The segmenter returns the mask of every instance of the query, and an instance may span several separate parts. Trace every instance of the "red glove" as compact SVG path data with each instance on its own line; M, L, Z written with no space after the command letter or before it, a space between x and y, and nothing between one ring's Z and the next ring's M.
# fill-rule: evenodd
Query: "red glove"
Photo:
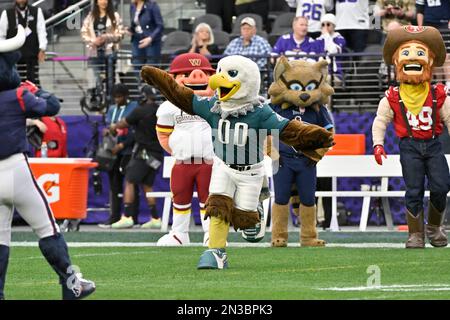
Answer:
M376 145L374 148L374 154L376 162L380 165L382 165L382 156L387 159L387 155L386 154L383 146L381 145Z
M29 91L34 94L40 89L33 83L32 82L27 80L27 81L21 83L21 87L28 90Z

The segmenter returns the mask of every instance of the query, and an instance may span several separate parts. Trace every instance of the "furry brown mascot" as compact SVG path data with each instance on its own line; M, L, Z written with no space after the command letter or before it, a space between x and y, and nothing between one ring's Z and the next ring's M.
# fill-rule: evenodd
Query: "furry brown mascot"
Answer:
M325 246L325 241L318 239L316 227L316 209L315 202L316 180L316 164L328 150L328 148L322 148L300 152L281 142L279 148L279 167L274 169L274 177L275 201L272 207L272 247L287 247L288 231L289 199L291 195L291 188L294 183L298 193L300 204L299 211L301 222L300 242L302 246ZM269 89L273 109L282 116L293 121L299 120L305 123L319 125L333 134L333 124L326 106L334 90L326 81L328 73L327 69L328 63L324 61L313 63L300 60L294 61L288 61L285 57L281 57L278 61L274 71L274 81Z

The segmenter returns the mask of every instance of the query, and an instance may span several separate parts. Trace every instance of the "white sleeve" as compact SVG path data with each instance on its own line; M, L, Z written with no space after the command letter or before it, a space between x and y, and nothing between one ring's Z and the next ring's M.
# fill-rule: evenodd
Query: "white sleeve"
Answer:
M394 117L394 114L392 110L386 97L384 97L380 102L377 110L377 114L372 126L373 146L380 145L384 145L384 140L387 127L392 121Z
M334 41L333 37L328 34L323 34L322 36L324 40L325 51L329 53L330 54L334 54L339 52L339 47Z
M440 114L441 120L446 126L450 133L450 97L446 97L446 98L442 107L440 110Z
M39 43L39 49L44 51L46 50L48 41L47 40L47 36L45 20L43 13L41 8L38 8L37 26L37 30Z
M284 0L287 2L288 6L292 8L296 8L297 6L297 0Z
M158 109L156 114L157 118L157 126L160 126L161 128L165 128L169 129L174 127L175 123L174 118L175 106L171 103L167 101L163 103L162 103Z
M8 25L8 21L6 11L5 9L1 14L0 21L0 39L2 40L6 39L7 35Z
M325 0L325 10L328 12L332 10L333 10L334 6L334 1L332 0Z

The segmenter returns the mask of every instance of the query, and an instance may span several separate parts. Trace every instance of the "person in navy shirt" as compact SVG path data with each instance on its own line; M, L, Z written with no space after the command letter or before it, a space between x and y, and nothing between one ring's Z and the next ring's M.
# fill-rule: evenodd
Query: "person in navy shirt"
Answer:
M20 78L15 65L22 56L18 50L24 43L26 38L25 29L19 24L16 36L7 40L0 40L0 125L2 129L2 142L0 146L0 279L0 300L4 299L4 289L9 258L9 249L11 238L11 222L15 208L30 226L39 238L39 247L43 255L59 277L63 299L80 299L95 292L95 285L92 281L84 280L72 267L67 245L56 222L51 209L43 191L39 186L31 171L27 156L26 119L44 116L52 116L59 112L60 106L58 99L49 93L38 89L32 82L21 86Z
M438 29L449 29L450 11L450 1L446 0L437 1L435 0L416 0L417 22L418 26L432 26Z
M133 63L139 67L145 64L155 64L160 60L161 50L161 40L164 27L160 9L156 1L150 0L133 0L130 9L131 26L129 31L131 32L132 51Z

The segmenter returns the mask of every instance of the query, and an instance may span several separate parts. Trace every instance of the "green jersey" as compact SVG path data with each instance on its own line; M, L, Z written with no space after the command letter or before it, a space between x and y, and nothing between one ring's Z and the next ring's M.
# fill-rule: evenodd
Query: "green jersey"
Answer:
M193 111L208 122L212 129L213 142L215 154L227 164L250 165L262 161L264 157L263 150L264 141L267 135L279 135L283 129L287 126L289 120L275 113L268 104L263 104L254 106L253 110L249 110L244 114L240 114L238 117L231 115L225 118L222 117L220 111L212 110L217 100L216 96L210 99L194 95L193 100Z

